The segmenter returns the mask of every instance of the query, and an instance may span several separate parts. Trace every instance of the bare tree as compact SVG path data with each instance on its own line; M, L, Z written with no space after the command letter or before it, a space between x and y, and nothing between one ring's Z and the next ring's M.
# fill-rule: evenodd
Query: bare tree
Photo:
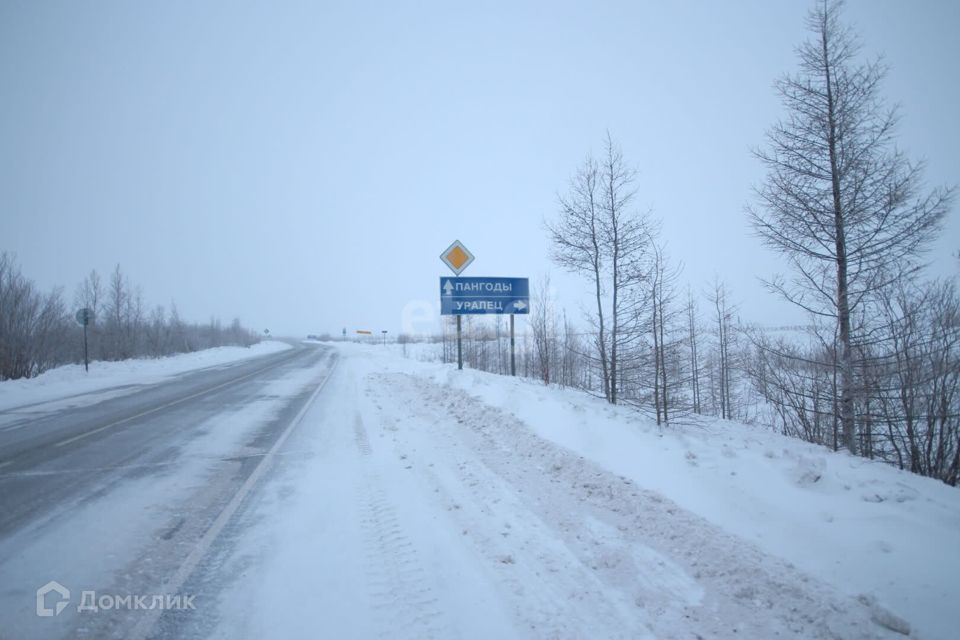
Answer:
M716 277L709 298L715 309L717 345L717 354L719 393L719 402L722 419L733 419L733 413L731 391L731 340L733 312L728 301L728 295L725 285Z
M3 251L0 255L0 380L34 376L55 365L67 360L73 354L69 341L69 325L60 289L55 289L47 294L41 293L32 281L23 276L13 256Z
M550 292L550 280L546 274L537 284L529 322L532 331L539 378L546 384L556 380L551 374L557 365L557 337L556 312Z
M692 411L697 414L702 413L700 393L700 364L698 352L698 344L697 337L699 326L696 303L691 291L688 288L686 309L688 329L688 341L691 366L690 373Z
M636 302L645 298L631 294L649 278L650 256L654 233L645 215L641 215L631 206L636 194L636 171L627 165L619 148L607 131L601 168L602 188L601 208L603 212L602 224L604 244L608 258L607 262L611 312L610 351L610 403L617 403L621 378L618 373L621 366L621 352L635 342L640 323L627 324L637 317Z
M605 142L603 160L599 163L589 156L572 180L568 195L560 197L560 216L546 225L551 241L553 260L561 267L588 277L592 285L596 309L592 320L596 330L596 343L603 393L609 402L616 403L621 382L621 355L626 343L633 341L635 332L626 327L637 315L629 292L640 284L647 271L645 262L650 233L646 215L639 214L634 207L636 172L627 166L620 150L608 132Z
M831 419L835 412L835 403L832 370L826 357L817 350L801 347L795 340L773 339L764 332L755 332L750 336L755 348L746 370L754 386L762 395L773 411L772 421L786 435L822 445L829 445L831 434Z
M668 354L675 350L676 342L671 337L676 314L674 304L676 279L679 275L679 268L670 268L663 247L654 239L651 243L652 257L647 280L650 291L650 303L651 321L649 327L653 349L653 393L657 424L669 425L671 400L671 384L668 373Z
M755 153L768 169L765 183L757 192L760 208L748 210L754 228L766 244L784 254L795 272L790 282L776 277L769 285L783 297L812 313L834 319L838 328L839 408L844 446L855 451L855 383L852 318L865 296L889 283L894 275L918 269L917 257L940 227L953 192L942 188L925 195L921 193L922 165L912 163L892 145L898 112L885 107L878 91L887 69L878 61L857 63L860 47L857 37L840 19L841 3L833 0L819 0L807 22L813 37L799 47L800 74L781 78L776 87L790 115L767 132L768 147Z
M75 306L79 308L88 308L92 310L95 316L99 313L104 297L103 285L100 276L96 270L92 270L77 287L74 299Z
M170 330L167 320L166 311L162 305L158 305L151 313L148 331L147 345L151 355L158 357L164 353L168 347Z
M37 298L37 305L30 333L31 369L29 375L36 375L64 361L74 353L70 341L70 326L60 288L56 288L45 295L40 294Z
M865 348L862 360L864 392L860 413L877 429L866 433L873 454L912 472L937 478L956 486L960 469L960 302L954 281L936 282L918 285L903 280L895 286L884 290L880 299L880 313L888 326L883 336Z
M118 263L112 273L110 279L106 304L106 316L105 336L110 345L109 359L118 360L129 358L132 354L132 347L129 343L129 329L128 322L130 307L130 295L128 283L122 272Z
M595 306L595 316L593 320L597 333L596 342L603 394L608 401L612 401L610 370L607 352L606 320L604 314L604 270L606 253L605 236L600 207L600 170L596 161L589 155L570 181L568 194L559 198L560 213L556 221L545 223L551 242L551 256L554 262L569 271L583 275L591 281Z
M562 316L563 333L561 353L560 385L566 387L585 388L588 384L583 376L581 356L583 350L579 336L564 310Z
M74 297L74 307L79 308L89 308L93 314L92 322L88 329L89 336L90 352L97 355L101 359L105 359L104 346L101 337L101 327L103 319L101 315L105 294L101 277L95 269L90 271L81 283L77 286Z

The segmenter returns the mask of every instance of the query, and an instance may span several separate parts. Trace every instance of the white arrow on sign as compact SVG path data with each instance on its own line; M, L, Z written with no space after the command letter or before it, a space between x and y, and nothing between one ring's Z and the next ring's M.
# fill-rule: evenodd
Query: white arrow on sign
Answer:
M515 309L522 310L526 308L527 304L521 300L518 300L513 303L515 308Z
M448 279L444 284L443 288L446 296L451 296L454 288L452 284Z

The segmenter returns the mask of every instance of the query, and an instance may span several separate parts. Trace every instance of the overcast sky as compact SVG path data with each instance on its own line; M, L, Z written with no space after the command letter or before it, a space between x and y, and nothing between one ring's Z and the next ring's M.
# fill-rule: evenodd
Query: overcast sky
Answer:
M796 67L794 48L803 38L807 2L415 2L62 2L0 0L0 249L16 252L25 273L45 288L62 284L69 294L91 268L106 273L118 262L154 306L175 300L184 318L238 317L252 327L290 334L361 329L401 331L404 313L438 302L439 253L457 237L477 256L464 275L539 276L550 272L560 302L576 315L581 285L549 264L542 221L556 213L557 196L588 152L599 152L608 129L639 174L637 204L662 218L669 255L685 265L683 280L700 292L715 273L728 283L746 319L772 324L791 323L797 316L764 291L757 280L779 269L777 259L751 235L743 209L764 173L750 153L782 111L771 83ZM913 158L926 159L929 185L960 183L960 1L849 1L845 15L862 34L866 54L884 53L891 68L883 93L904 107L899 144ZM954 209L931 256L933 274L957 273L960 213Z

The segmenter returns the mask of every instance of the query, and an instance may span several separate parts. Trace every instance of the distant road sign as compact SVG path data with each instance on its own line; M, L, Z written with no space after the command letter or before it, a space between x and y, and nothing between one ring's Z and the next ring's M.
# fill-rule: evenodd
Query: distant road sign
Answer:
M502 314L529 314L529 283L527 278L477 277L440 277L441 315Z
M372 335L372 331L368 330L356 330L356 334L363 335Z
M455 275L458 275L475 259L472 253L457 239L440 256L441 260L452 270Z
M82 326L86 326L92 323L94 318L94 314L92 310L88 308L81 308L76 312L75 317L76 321Z

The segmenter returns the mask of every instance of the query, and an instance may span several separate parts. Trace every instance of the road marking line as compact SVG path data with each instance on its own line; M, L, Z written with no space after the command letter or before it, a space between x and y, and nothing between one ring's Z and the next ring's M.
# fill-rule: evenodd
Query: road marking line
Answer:
M302 408L267 452L202 537L173 576L169 580L163 581L161 591L165 594L177 594L250 491L260 478L265 473L277 452L300 423L333 374L340 359L335 359L332 366L327 372L326 376L312 393ZM150 609L139 621L128 636L128 640L147 640L162 611L161 609Z
M55 443L54 446L59 447L65 446L79 440L113 427L162 410L212 392L270 370L288 362L288 360L284 360L244 376L230 380L219 385L153 408L135 415L124 418L111 423Z

